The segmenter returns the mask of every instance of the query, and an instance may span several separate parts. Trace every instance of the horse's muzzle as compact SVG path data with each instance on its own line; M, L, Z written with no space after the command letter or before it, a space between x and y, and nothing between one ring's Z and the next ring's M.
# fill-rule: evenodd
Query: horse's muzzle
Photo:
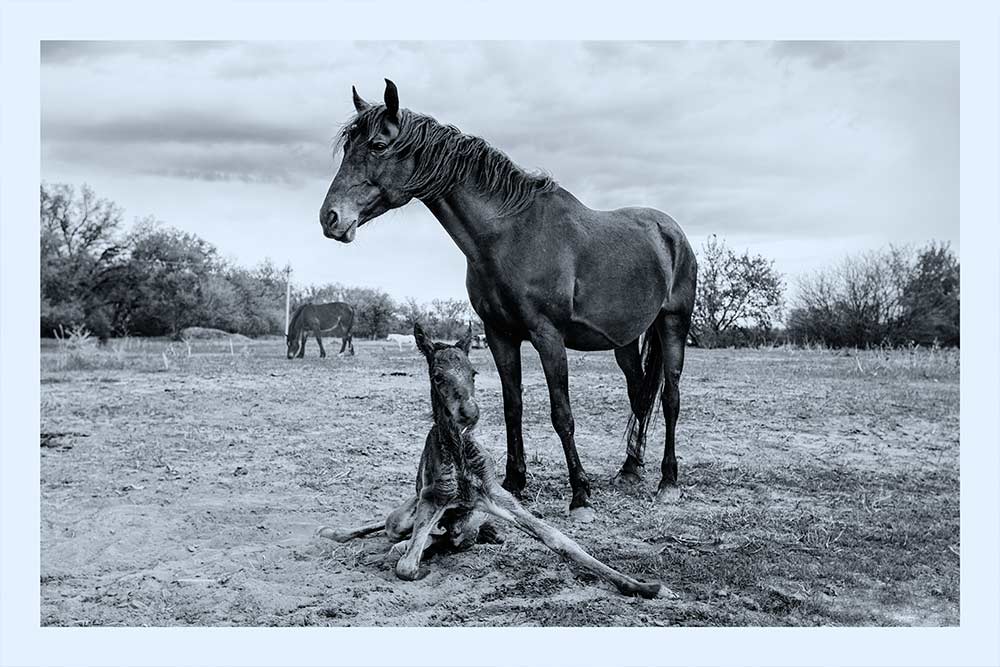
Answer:
M331 209L326 212L321 212L320 220L324 235L328 238L336 240L345 243L353 241L356 232L357 224L357 219L345 224L335 211Z

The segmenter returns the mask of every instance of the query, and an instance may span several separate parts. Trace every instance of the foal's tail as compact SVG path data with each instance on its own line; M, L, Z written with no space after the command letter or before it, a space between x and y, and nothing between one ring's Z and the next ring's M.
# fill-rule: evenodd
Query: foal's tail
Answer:
M644 443L653 412L663 386L663 354L662 345L654 322L647 330L644 336L641 348L643 371L638 400L638 411L633 409L627 425L626 434L628 453L637 455L638 460L642 462L642 450L635 451L639 443Z

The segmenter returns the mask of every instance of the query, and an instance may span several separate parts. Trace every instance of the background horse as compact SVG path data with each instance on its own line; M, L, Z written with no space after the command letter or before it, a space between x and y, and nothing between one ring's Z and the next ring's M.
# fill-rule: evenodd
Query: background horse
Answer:
M571 515L580 520L591 520L589 480L577 455L569 396L566 350L612 350L625 376L632 412L628 427L626 459L615 481L634 482L640 479L646 430L657 398L660 394L667 429L657 499L660 503L677 495L675 428L679 407L679 384L695 295L697 267L694 253L678 224L664 213L647 207L595 212L547 176L528 174L483 140L401 107L395 85L387 79L383 105L370 105L352 89L356 116L345 125L339 139L345 155L319 212L324 236L346 243L353 241L358 227L416 197L427 206L467 257L467 287L471 303L480 318L501 379L507 435L506 489L519 494L526 484L522 432L521 343L528 340L539 353L549 391L552 423L562 442L572 487Z
M324 304L304 304L296 310L290 322L286 340L288 359L304 357L305 343L310 331L314 334L320 349L320 358L326 357L321 334L342 338L342 346L339 354L343 354L345 349L349 349L350 354L354 356L353 338L351 333L354 321L354 308L347 303L335 302Z

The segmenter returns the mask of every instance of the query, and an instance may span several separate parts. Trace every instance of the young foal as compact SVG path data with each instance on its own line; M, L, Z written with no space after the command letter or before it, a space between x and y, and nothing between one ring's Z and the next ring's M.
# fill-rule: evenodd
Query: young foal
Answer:
M484 454L471 434L480 416L474 393L474 370L467 358L472 338L471 328L456 345L431 342L419 325L414 326L415 341L427 359L431 375L434 424L427 437L418 469L415 494L384 521L345 531L324 527L317 532L320 536L342 542L382 530L404 551L395 568L396 575L405 580L417 579L421 557L428 546L456 549L468 548L477 541L496 541L496 530L486 519L488 514L501 518L544 543L554 551L615 585L624 594L654 598L660 591L660 584L640 582L598 561L570 538L524 509L496 480L491 459Z

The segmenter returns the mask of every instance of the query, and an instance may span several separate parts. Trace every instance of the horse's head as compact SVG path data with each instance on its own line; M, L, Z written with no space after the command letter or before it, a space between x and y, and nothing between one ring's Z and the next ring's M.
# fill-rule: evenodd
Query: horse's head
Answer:
M292 359L300 352L303 342L303 337L298 335L293 335L291 331L286 335L287 353L287 358Z
M345 126L340 138L344 153L341 165L331 184L320 211L320 221L325 236L346 243L354 239L357 227L391 209L403 206L412 198L404 189L414 170L415 161L412 155L403 156L394 150L394 144L400 133L401 114L396 86L387 78L383 105L371 105L360 97L352 87L354 105L358 115Z
M433 342L425 333L419 324L414 324L414 336L417 345L426 358L429 366L433 393L450 418L464 431L478 423L479 409L475 399L475 389L474 378L476 374L468 358L472 335L470 327L464 336L454 345Z

